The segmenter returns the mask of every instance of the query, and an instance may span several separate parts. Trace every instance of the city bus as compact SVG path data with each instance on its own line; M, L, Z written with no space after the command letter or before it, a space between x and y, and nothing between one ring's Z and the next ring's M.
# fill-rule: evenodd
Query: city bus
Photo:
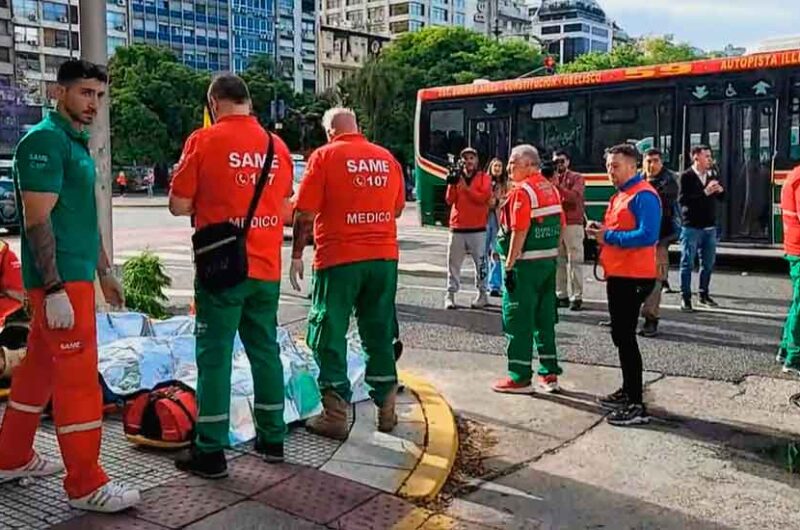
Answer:
M570 155L573 169L585 175L587 217L600 221L613 189L604 171L604 150L613 145L626 142L635 144L642 153L652 147L662 150L667 167L679 172L691 165L690 149L700 143L711 147L727 196L718 221L720 242L733 246L772 246L782 242L782 226L779 208L780 187L791 169L800 163L800 49L688 62L520 79L421 89L418 94L415 121L415 167L421 224L447 226L448 210L444 200L448 155L456 155L468 145L478 149L482 165L495 156L507 161L512 146L524 143L534 144L546 158L556 149L565 149Z

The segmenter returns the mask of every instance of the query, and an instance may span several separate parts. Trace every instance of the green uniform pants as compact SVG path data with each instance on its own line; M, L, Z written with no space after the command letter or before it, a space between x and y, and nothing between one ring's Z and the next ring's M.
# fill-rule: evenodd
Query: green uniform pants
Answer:
M502 308L503 327L508 341L507 351L509 376L514 382L523 383L532 380L532 360L534 347L537 352L539 360L538 375L560 375L562 371L558 365L555 337L556 309L556 296L555 292L557 264L556 259L517 261L514 267L516 275L516 286L514 292L503 291Z
M367 356L366 381L372 389L370 395L377 405L381 406L388 393L397 383L396 363L394 358L393 339L396 333L395 300L397 285L397 261L372 260L336 266L313 272L312 305L309 316L308 344L316 356L320 369L318 383L321 391L331 389L347 402L351 400L351 389L348 377L346 335L348 331L351 315L355 309L360 337Z
M253 411L258 439L266 443L282 443L286 430L283 414L284 408L284 388L283 371L277 339L277 314L280 291L280 283L248 279L240 285L219 293L211 293L196 286L196 354L198 370L197 396L199 409L195 443L197 449L202 452L218 451L229 446L229 418L231 394L232 356L235 337L238 330L251 366L255 395Z
M793 368L800 369L800 257L792 256L787 256L790 266L790 276L793 286L793 295L789 313L784 326L783 335L781 345L781 355L785 357L785 366Z

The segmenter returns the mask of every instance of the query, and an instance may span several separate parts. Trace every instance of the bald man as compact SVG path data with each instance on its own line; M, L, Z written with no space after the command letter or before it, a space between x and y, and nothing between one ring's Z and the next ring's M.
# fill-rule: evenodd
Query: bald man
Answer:
M306 423L307 429L313 433L340 440L348 438L347 408L351 398L351 390L347 372L347 334L351 315L355 309L360 336L368 358L366 380L372 389L371 396L378 407L378 429L383 432L392 431L396 424L395 404L397 381L394 348L398 250L396 221L405 206L403 173L399 164L386 149L369 142L360 134L354 112L344 108L332 108L324 114L323 123L329 143L312 153L297 196L290 280L294 289L299 291L304 269L302 254L313 224L316 249L313 264L312 300L307 340L320 365L319 385L325 412Z

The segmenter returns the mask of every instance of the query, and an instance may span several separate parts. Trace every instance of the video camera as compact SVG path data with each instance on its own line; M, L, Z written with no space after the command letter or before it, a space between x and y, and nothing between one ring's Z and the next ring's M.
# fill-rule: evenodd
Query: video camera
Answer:
M457 159L453 154L448 154L448 174L446 178L447 185L457 185L464 174L465 166L463 159L459 157Z
M542 176L548 180L550 180L554 177L556 169L554 163L548 160L547 161L543 161L540 168Z

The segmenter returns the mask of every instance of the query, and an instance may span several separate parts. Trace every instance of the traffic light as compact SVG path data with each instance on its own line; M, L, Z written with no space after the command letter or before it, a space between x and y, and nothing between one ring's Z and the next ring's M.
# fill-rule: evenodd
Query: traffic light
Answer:
M556 61L554 57L549 55L544 58L544 67L546 75L550 75L554 74L556 65Z

